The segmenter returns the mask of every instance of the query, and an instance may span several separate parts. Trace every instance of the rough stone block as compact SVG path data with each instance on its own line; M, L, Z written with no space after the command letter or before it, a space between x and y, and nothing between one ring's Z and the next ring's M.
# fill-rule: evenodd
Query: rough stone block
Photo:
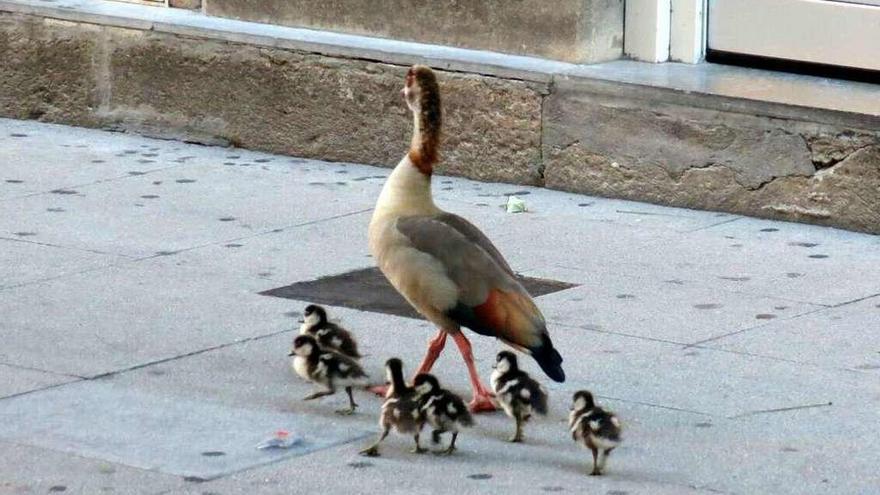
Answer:
M169 0L169 6L175 8L194 9L200 9L202 5L202 0Z
M205 7L208 14L245 20L319 29L373 36L537 56L573 62L590 63L620 58L623 54L623 26L624 0L520 0L515 2L476 0L447 0L443 1L397 0L378 2L367 0L336 0L317 2L306 0L207 0Z
M822 125L646 101L638 97L638 90L627 95L592 92L571 85L557 88L546 100L544 112L544 174L546 187L597 195L702 209L730 211L743 214L838 226L880 234L880 134L855 130L835 130Z
M91 113L98 103L95 74L92 68L93 60L96 56L97 27L15 14L0 14L0 115L23 119L35 119L81 125L94 125L95 121Z

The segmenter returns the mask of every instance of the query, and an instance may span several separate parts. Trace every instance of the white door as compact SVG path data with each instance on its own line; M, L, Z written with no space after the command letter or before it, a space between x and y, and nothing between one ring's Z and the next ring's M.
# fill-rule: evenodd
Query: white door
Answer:
M880 70L880 0L709 0L707 48L711 51L840 66L859 69Z

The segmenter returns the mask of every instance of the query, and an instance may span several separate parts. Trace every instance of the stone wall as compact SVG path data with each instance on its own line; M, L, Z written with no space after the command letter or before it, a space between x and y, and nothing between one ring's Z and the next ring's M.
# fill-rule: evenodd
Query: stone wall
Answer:
M720 210L755 216L830 225L880 234L880 132L788 118L784 119L643 99L626 90L608 90L576 83L557 83L544 104L543 158L545 187L557 189L699 209Z
M196 40L156 32L53 21L33 16L0 15L0 56L6 63L0 65L0 115L122 130L212 144L230 145L312 158L389 166L398 162L408 146L411 120L399 94L407 67L210 40ZM528 184L539 184L542 86L533 83L446 72L441 77L447 135L440 172L477 178Z
M559 77L543 83L439 70L446 123L441 172L484 180L536 185L589 194L835 226L880 234L880 130L875 127L749 110L749 106L614 83ZM0 112L2 116L136 132L154 136L241 147L313 158L394 166L407 148L411 122L399 94L405 66L151 31L54 20L33 15L0 13Z
M595 62L616 59L623 56L623 28L624 0L381 0L326 0L319 2L312 0L206 0L205 9L207 14L252 21L328 30L362 35L448 45L465 48L490 50L523 55L531 55L573 62Z

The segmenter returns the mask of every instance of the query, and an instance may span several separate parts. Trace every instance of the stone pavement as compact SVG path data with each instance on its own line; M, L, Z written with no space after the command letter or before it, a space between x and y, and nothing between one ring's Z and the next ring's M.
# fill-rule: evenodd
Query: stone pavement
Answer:
M309 403L300 400L311 388L292 375L286 357L304 302L258 294L263 291L372 266L365 240L370 210L388 169L324 162L29 122L0 119L0 493L249 494L300 493L590 493L614 495L702 493L880 493L880 380L880 237L810 226L588 197L533 188L436 177L435 191L439 205L474 220L496 243L515 269L528 276L573 283L576 287L538 297L570 379L562 385L542 379L551 391L551 413L527 426L524 446L505 443L513 424L500 414L478 416L477 426L461 435L456 456L412 455L409 438L391 437L378 459L360 458L356 451L374 437L379 399L359 393L360 411L351 418L332 414L347 401L342 394ZM433 329L424 321L334 306L329 310L358 335L369 373L380 378L383 360L398 355L413 370ZM624 420L626 442L611 456L606 477L586 477L588 453L571 442L564 423L572 391L589 387ZM464 367L452 346L436 365L439 377L454 389L469 394ZM259 452L253 447L280 427L292 430L304 440L287 452ZM474 336L477 364L487 375L499 343ZM502 206L511 192L526 201L529 213L507 214Z

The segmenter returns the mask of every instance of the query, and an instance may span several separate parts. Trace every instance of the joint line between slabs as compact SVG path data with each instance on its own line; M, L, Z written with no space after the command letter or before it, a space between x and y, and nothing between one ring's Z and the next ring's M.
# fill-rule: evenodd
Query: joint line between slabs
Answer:
M673 341L630 334L600 330L570 324L562 323L552 320L547 321L559 327L582 330L608 335L624 337L651 342L680 346L680 350L697 349L715 352L720 352L730 354L793 364L801 366L807 366L819 369L832 369L838 371L853 371L847 368L829 368L809 363L778 357L727 349L702 345L701 343L693 343L689 344ZM760 328L760 326L749 328L751 329ZM727 336L734 335L729 333Z
M554 320L546 320L550 323L557 326L568 328L588 331L603 334L625 337L652 342L667 344L675 346L688 346L689 344L682 342L631 334L610 331L564 323Z
M77 184L60 186L48 191L38 191L8 198L0 199L0 202L12 201L13 200L30 198L38 196L52 194L52 191L63 189L86 188L93 186L125 179L128 178L140 177L154 173L169 170L186 164L184 162L164 167L145 170L143 174L139 175L132 175L128 174L108 177L99 179L89 182Z
M372 211L373 207L315 220L312 220L304 222L266 230L249 235L240 237L209 242L176 250L161 254L155 254L138 258L134 258L133 261L137 262L166 256L170 256L203 248L238 241L250 239L274 233L279 233L283 231L331 221L351 216L355 216L367 212Z
M0 361L0 365L18 369L21 370L33 371L63 377L78 379L83 379L87 377L79 375L68 373L58 372L34 367L12 363L4 361Z
M86 377L84 379L89 381L103 379L155 365L169 362L184 358L195 356L205 353L226 348L240 344L252 342L276 336L292 331L288 329L287 329L246 338L224 343L209 347L195 350L190 352L135 365L128 367L99 374Z
M719 290L739 295L750 297L756 297L775 300L803 305L814 306L822 308L832 308L836 305L790 298L763 292L748 292L747 290L741 289L720 288ZM694 281L696 284L700 284L705 287L715 287L707 282Z
M833 402L829 401L829 402L818 403L778 408L751 411L728 417L728 419L737 419L745 417L763 414L768 414L791 411L816 408L833 406Z
M603 399L628 403L651 407L697 415L715 418L720 417L718 415L695 410L657 404L635 400L601 395L596 396Z
M870 295L836 304L829 307L834 309L857 303L863 301L871 299L880 296L880 293L877 293Z
M65 273L53 276L7 286L0 286L0 292L8 290L37 285L69 277L76 276L99 271L106 270L110 268L118 267L123 265L123 263L109 263L106 265L93 267L73 272ZM134 262L138 260L130 260Z
M723 225L742 220L743 217L736 217L738 218L733 218L716 223L704 226L689 230L684 232L686 234L707 230Z
M685 343L616 332L612 332L557 322L552 320L547 321L561 327L589 331L602 334L624 337L651 342L680 346L680 350L696 349L731 354L753 358L762 359L821 369L831 369L837 371L853 371L846 368L828 368L811 363L807 363L790 359L727 349L701 345L700 343L685 344Z
M117 256L129 259L134 259L134 257L125 254L109 252L91 249L55 244L46 242L42 242L26 239L22 239L12 238L4 236L0 236L0 240L30 244L61 249L65 249L103 255L113 256Z
M69 382L65 382L48 385L44 387L39 388L25 391L5 396L0 397L0 401L12 399L19 397L49 390L81 382L88 381L88 378L83 377Z
M719 335L685 345L685 349L703 346L704 344L718 341L733 336L738 335L781 322L786 322L795 320L802 317L831 309L831 307L821 307L786 318L775 320L771 320L764 323L724 334Z
M89 376L79 376L73 381L54 384L36 389L24 391L6 396L0 397L0 401L23 396L56 388L85 382L101 380L151 366L166 363L180 359L194 356L244 343L252 342L277 336L292 330L282 330L270 333L233 341L206 348L200 349L187 353L138 364L129 367Z

